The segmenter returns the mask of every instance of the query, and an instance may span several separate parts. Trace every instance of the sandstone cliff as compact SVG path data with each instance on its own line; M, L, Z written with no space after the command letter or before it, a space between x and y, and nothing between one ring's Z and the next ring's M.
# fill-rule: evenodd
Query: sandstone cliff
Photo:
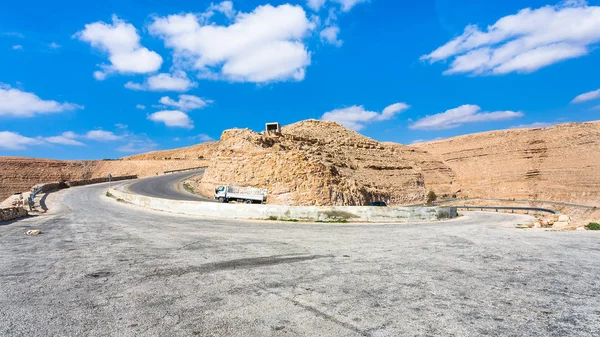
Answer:
M281 135L266 135L245 129L236 129L224 131L209 168L195 187L202 194L211 196L217 185L236 185L260 187L269 189L269 203L292 205L364 205L377 200L389 201L393 204L423 203L427 191L424 177L429 175L441 185L452 181L452 172L440 162L433 159L425 152L396 144L383 144L345 128L334 122L309 120L283 127ZM442 167L439 172L433 172L435 167Z
M546 128L505 130L462 136L443 140L412 145L412 148L424 150L440 158L456 175L455 185L462 190L461 195L470 197L532 199L567 202L595 206L600 205L600 122L564 124Z

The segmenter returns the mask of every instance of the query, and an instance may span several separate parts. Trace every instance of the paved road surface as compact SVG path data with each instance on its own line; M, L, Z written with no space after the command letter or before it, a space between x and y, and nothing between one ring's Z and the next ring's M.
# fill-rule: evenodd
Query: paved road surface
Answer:
M600 336L600 330L600 234L592 232L551 232L515 229L514 225L528 220L527 216L496 213L471 213L449 222L397 225L318 224L206 220L142 209L105 197L106 184L69 189L49 196L48 203L53 214L0 225L0 336L412 336ZM25 236L24 231L41 228L43 235Z
M215 200L205 198L201 196L192 194L180 188L179 183L183 180L190 177L203 173L205 169L199 169L201 170L169 174L156 177L141 179L136 181L126 188L133 193L147 196L173 200L208 201L215 201Z

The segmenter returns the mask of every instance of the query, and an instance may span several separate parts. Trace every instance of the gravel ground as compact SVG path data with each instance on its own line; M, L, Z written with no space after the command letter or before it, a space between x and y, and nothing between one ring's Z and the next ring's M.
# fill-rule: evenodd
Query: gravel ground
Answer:
M401 336L600 336L600 258L600 234L592 232L554 232L514 229L516 224L528 221L528 216L473 212L449 222L394 225L319 224L208 220L152 211L121 203L104 196L106 184L69 189L48 197L49 214L0 225L0 336ZM27 229L42 229L42 234L34 236L23 235Z

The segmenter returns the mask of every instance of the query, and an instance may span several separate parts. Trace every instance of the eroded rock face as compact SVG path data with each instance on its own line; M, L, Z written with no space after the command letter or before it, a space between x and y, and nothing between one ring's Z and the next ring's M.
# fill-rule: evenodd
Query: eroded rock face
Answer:
M471 197L531 199L567 202L594 206L600 204L600 122L564 124L546 128L506 130L456 137L444 140L412 145L413 148L424 150L438 157L456 173L456 184L462 188L462 195Z
M398 144L383 144L345 128L334 122L309 120L283 127L281 135L266 135L245 129L233 129L224 132L209 168L196 188L201 194L212 196L217 185L237 185L267 188L269 192L269 203L289 205L364 205L377 200L389 201L393 204L423 203L427 192L422 162L436 162L423 151L414 150ZM436 173L442 181L452 182L450 176L442 178L443 173ZM451 172L445 166L444 172ZM443 166L439 161L435 164Z

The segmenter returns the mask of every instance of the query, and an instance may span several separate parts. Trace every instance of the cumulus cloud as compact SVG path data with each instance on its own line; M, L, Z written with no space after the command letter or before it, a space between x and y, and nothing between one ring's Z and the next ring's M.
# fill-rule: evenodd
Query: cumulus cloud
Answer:
M521 117L524 115L522 112L508 111L482 112L480 107L476 105L463 105L459 107L445 111L445 112L425 117L416 121L416 122L409 127L410 129L427 130L439 130L456 128L467 123L473 123L495 121L508 120Z
M21 45L13 45L12 48L14 50L22 50L23 48L23 46Z
M25 92L5 84L0 83L0 116L27 117L32 117L37 114L54 113L79 109L83 109L83 106L70 103L61 103L51 100L43 100L33 93Z
M193 122L186 113L178 110L165 110L156 112L147 117L148 119L156 122L160 122L164 123L168 127L177 127L189 129L193 129L194 127Z
M230 19L234 18L236 13L233 7L233 3L230 1L223 1L217 4L211 4L207 10L202 14L202 19L206 20L210 19L214 14L218 12L221 13Z
M289 80L300 81L304 79L306 67L311 64L311 55L302 41L315 26L309 21L302 7L285 4L276 7L269 5L259 6L249 13L235 13L233 23L226 25L219 25L213 22L206 22L202 16L190 13L154 18L154 22L150 24L148 31L164 40L166 47L174 49L174 58L177 65L197 70L199 77L208 79L260 83Z
M136 109L143 110L147 109L146 108L146 106L141 104L137 104L136 107Z
M94 77L98 80L102 80L111 73L136 74L142 74L156 72L161 66L163 61L161 56L155 52L147 49L140 44L140 37L135 27L121 20L116 15L112 15L112 24L103 22L97 22L85 25L85 29L73 35L82 41L90 43L92 47L97 48L107 53L109 57L110 65L102 65L102 71L98 71L94 72Z
M330 1L340 5L342 11L347 12L351 10L355 5L369 1L367 0L332 0ZM307 6L313 10L318 11L325 5L326 1L327 0L307 0Z
M54 42L52 42L48 45L50 49L56 50L58 49L62 46Z
M320 35L321 41L334 45L338 47L342 46L343 42L343 41L338 39L338 35L340 31L339 27L336 25L328 27L327 27L320 32Z
M209 100L205 100L199 97L191 95L178 95L179 99L180 100L176 101L167 96L161 98L160 101L164 106L168 106L177 108L183 111L189 111L197 109L202 109L214 101Z
M113 132L101 130L93 130L86 133L85 138L92 140L99 141L114 141L119 140L123 138L122 136L115 135Z
M519 129L524 128L522 129L535 128L545 128L550 126L555 125L555 123L539 122L535 122L533 123L527 124L523 124L510 127L510 128L515 129Z
M514 72L529 73L561 61L589 54L590 47L600 41L600 6L588 6L585 0L567 0L553 6L548 5L537 9L524 8L516 14L503 17L483 31L474 25L467 26L462 34L429 54L422 56L421 60L432 62L451 60L449 69L443 73L448 74L466 73L473 75L496 75Z
M196 140L200 142L211 142L215 140L207 134L198 134L198 135L190 137L188 138L191 140Z
M135 137L126 144L117 148L117 151L121 152L130 153L139 153L151 151L156 149L158 145L150 139L146 138Z
M315 11L319 11L323 6L325 4L326 0L308 0L307 2L307 6L313 10Z
M581 103L594 100L600 99L600 89L588 92L579 95L573 99L571 103Z
M65 145L76 146L84 146L85 144L81 142L76 140L79 136L73 132L68 131L70 132L65 132L58 136L47 137L43 140L49 143Z
M185 92L197 86L197 83L191 81L183 71L179 71L172 74L166 73L161 73L150 77L143 83L126 82L125 87L132 90L166 92L164 91Z
M410 106L405 103L395 103L385 108L381 113L365 110L363 106L353 106L346 108L333 110L325 113L321 118L322 120L335 121L345 126L350 129L357 131L363 129L365 125L373 122L380 121L390 120L397 114L407 110Z
M23 150L29 145L39 145L44 143L40 139L31 138L23 136L18 133L7 131L0 131L0 148L11 150Z

